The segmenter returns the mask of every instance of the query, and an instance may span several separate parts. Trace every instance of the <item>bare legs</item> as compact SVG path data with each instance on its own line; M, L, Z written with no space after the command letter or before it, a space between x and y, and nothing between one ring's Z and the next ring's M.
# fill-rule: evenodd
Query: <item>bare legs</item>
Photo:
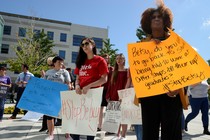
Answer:
M126 137L127 129L127 124L120 124L117 135L119 138L120 136L124 138ZM121 133L121 129L122 127L122 131Z
M52 120L47 120L47 124L49 132L48 131L49 136L53 136L54 130L54 119L50 119Z
M101 129L102 127L103 118L103 114L104 106L101 106L99 117L99 121L98 128Z

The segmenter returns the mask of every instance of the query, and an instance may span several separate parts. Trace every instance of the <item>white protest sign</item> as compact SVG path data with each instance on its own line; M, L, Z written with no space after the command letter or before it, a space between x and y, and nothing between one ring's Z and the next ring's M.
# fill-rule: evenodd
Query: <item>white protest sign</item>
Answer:
M103 125L102 127L102 131L103 130L108 132L117 133L120 123L121 119L120 103L119 101L109 101L106 109L106 112Z
M66 133L75 134L86 135L95 136L97 131L97 127L99 118L101 101L102 99L102 95L103 87L99 87L101 88L90 89L87 94L81 94L83 95L76 94L75 90L73 91L62 91L61 94L61 100L62 108L61 106L62 118L62 132Z
M30 121L37 122L43 115L43 114L31 111L29 111L20 119L24 120L28 120Z
M123 100L121 102L121 124L142 124L141 113L141 106L137 106L134 104L135 92L134 88L127 88L129 89L118 90L118 93L119 99Z

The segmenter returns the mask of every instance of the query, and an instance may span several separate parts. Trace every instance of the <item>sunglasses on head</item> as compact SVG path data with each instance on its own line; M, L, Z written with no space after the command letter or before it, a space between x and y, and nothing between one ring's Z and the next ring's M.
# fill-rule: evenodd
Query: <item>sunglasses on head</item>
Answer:
M84 42L86 43L82 43L81 46L82 47L87 46L91 43L87 42Z

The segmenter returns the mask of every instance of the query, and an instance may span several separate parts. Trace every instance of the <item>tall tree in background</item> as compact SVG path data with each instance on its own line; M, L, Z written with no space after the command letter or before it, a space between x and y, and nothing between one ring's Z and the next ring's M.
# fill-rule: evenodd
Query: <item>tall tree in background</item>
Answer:
M116 52L117 54L118 49L114 49L111 47L116 45L110 43L110 39L105 39L107 40L103 40L104 46L101 50L99 55L108 54L110 57L110 65L113 66L114 66L115 61L116 57Z
M51 56L53 56L55 55L52 50L53 45L54 47L53 41L49 40L47 36L44 32L44 30L43 30L39 33L34 32L34 26L30 25L26 30L26 37L23 38L17 37L17 41L18 41L17 45L13 46L13 50L15 51L17 57L12 58L5 61L3 63L9 64L9 70L17 72L21 72L21 64L26 64L29 66L30 70L35 76L39 76L41 70L46 70L47 68L46 59Z
M210 67L210 60L207 60L207 61Z
M52 40L49 40L47 35L44 31L44 29L42 29L40 33L34 33L34 39L33 37L34 41L35 41L39 43L39 47L42 49L42 53L46 54L47 53L52 53L52 47L54 46L56 45L54 45Z
M146 34L141 28L140 26L138 29L137 27L136 34L136 35L140 41L145 38L146 38Z

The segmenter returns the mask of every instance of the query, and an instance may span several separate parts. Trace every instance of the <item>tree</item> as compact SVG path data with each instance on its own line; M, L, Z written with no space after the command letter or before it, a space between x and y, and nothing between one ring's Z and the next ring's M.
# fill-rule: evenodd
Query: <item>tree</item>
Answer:
M26 37L22 38L21 38L17 36L17 41L18 41L17 45L13 46L13 49L16 54L17 57L16 58L12 58L4 61L3 63L9 64L9 69L10 71L21 72L21 64L27 64L29 67L31 72L36 76L40 76L40 71L42 70L46 70L47 68L47 66L46 59L51 56L55 56L55 55L52 50L53 45L54 47L53 41L49 40L47 36L44 32L44 30L43 30L39 33L34 32L34 26L29 26L26 30Z
M210 60L207 60L207 61L210 66Z
M112 49L112 46L116 46L115 45L110 43L110 39L109 38L105 40L103 40L104 46L105 47L100 50L100 55L107 54L110 56L110 65L113 66L114 66L115 61L116 57L116 52L117 54L118 49Z
M136 35L140 41L145 38L146 38L146 34L141 28L140 26L138 29L137 27L136 34Z

